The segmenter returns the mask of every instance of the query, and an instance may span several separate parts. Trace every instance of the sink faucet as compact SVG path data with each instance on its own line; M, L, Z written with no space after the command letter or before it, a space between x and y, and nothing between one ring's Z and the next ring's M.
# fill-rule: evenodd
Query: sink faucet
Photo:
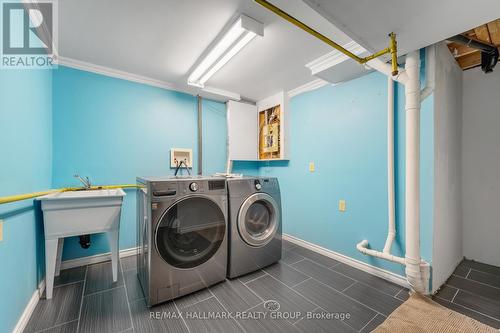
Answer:
M91 189L91 183L88 177L82 178L80 175L76 174L75 173L74 177L80 180L80 181L83 185L86 190Z

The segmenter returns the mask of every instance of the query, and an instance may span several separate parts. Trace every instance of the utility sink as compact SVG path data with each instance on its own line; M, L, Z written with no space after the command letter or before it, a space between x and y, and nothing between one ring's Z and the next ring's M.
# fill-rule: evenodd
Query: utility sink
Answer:
M51 300L52 296L54 276L59 276L63 246L65 237L76 236L98 233L106 233L107 235L111 252L113 281L117 282L118 270L118 256L119 228L122 204L125 193L121 188L105 190L81 190L55 193L40 197L44 220L46 263L46 298Z

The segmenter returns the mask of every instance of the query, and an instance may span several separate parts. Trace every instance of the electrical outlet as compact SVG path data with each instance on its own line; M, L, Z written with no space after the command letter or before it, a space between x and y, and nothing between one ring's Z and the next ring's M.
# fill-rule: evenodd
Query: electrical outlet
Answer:
M339 209L340 212L345 212L346 210L346 201L344 200L339 200L339 205L338 203Z
M315 170L315 163L313 162L309 162L309 170L310 172L314 172Z
M3 220L0 220L0 242L3 241Z

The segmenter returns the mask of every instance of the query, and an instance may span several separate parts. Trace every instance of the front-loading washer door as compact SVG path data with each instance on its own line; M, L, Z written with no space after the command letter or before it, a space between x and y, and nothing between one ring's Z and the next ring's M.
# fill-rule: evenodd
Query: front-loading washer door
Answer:
M211 258L217 251L223 241L226 230L226 226L225 215L219 206L213 201L205 197L197 196L193 196L181 200L175 203L166 210L161 217L156 229L155 238L157 250L160 256L169 264L175 267L185 269L193 268L202 264Z
M272 240L278 230L280 218L280 211L277 203L271 196L265 193L255 193L246 199L239 209L237 225L239 233L242 239L249 245L257 247L264 246Z

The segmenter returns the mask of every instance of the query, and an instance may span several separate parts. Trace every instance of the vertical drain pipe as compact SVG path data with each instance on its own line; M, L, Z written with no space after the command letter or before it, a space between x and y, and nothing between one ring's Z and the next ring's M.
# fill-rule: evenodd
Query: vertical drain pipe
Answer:
M231 160L230 153L230 140L229 136L230 118L230 114L228 111L228 104L226 101L226 119L227 123L226 126L227 131L226 146L227 159L226 164L226 169L225 173L227 177L228 176L232 173L233 165L233 161Z
M202 126L202 98L199 94L197 97L198 106L198 110L197 114L198 126L197 130L198 132L198 175L202 175L203 165L203 146L202 133L203 135Z
M394 87L394 82L391 76L387 76L387 81L388 98L387 117L387 156L388 190L388 233L383 252L389 254L396 234L395 223L395 177L394 154Z
M405 88L406 106L405 105L406 117L406 151L405 166L406 170L405 181L406 187L405 200L406 210L405 214L406 226L406 252L405 256L406 268L406 275L409 283L413 290L424 295L428 293L428 277L421 272L420 239L420 106L420 56L418 50L407 55L405 67L408 78ZM423 269L425 264L421 263Z

